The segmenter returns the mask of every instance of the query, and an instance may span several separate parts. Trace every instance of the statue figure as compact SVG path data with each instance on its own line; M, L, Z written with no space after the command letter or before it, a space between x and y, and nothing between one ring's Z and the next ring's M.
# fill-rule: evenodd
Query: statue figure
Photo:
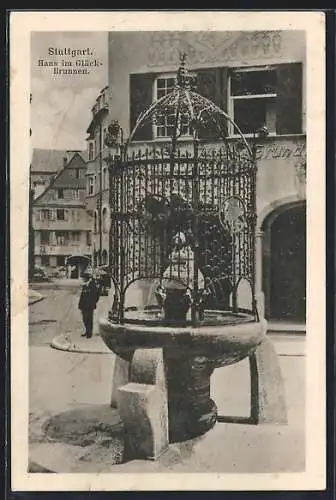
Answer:
M172 241L172 250L169 259L169 264L164 272L160 283L156 290L156 297L159 305L163 311L165 320L170 321L183 321L187 319L187 315L196 297L195 305L201 305L204 288L204 279L202 274L199 270L198 291L195 295L193 290L194 268L194 253L187 241L186 235L182 232L174 234Z

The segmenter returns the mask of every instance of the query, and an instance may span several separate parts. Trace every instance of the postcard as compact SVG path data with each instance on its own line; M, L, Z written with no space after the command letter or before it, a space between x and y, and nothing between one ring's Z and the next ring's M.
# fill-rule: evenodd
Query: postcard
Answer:
M13 491L270 490L322 490L326 488L325 271L325 20L322 12L134 11L10 12L10 64L11 394L11 479Z

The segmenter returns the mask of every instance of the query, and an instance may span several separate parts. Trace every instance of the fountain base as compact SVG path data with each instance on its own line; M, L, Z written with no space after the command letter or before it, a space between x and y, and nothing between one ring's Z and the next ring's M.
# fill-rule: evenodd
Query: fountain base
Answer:
M139 402L139 409L131 408L129 401L124 405L125 413L124 423L130 418L130 430L141 437L140 442L157 443L167 442L161 430L167 428L169 442L183 441L202 435L213 427L217 420L217 407L210 397L210 379L214 369L236 363L246 358L250 359L251 381L251 420L255 423L286 423L286 413L282 377L276 353L266 334L267 325L265 320L255 321L252 316L212 311L206 314L205 323L197 327L167 324L160 320L155 311L132 311L123 324L105 320L100 322L100 333L107 346L118 356L130 365L129 389L125 385L117 391L129 390L134 392L134 401ZM151 391L156 391L159 396L143 399L136 395L142 388L130 386L134 383L153 385ZM158 361L150 361L158 347L161 354L162 374L149 377ZM142 436L152 433L152 437L148 440ZM154 402L162 400L168 402L163 405ZM145 426L147 430L141 433L141 426ZM131 449L138 449L142 444L138 444ZM151 400L157 405L153 409ZM149 458L154 454L146 453Z
M167 376L168 399L169 419L169 438L170 442L180 441L198 436L206 432L215 425L217 417L217 409L216 404L210 399L210 378L214 368L211 362L205 356L197 356L192 358L188 358L181 356L180 359L166 357Z

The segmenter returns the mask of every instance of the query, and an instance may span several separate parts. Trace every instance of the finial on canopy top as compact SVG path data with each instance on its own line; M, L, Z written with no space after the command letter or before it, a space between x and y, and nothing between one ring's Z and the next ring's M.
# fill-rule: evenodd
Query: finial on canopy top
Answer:
M186 52L182 51L181 51L179 56L180 60L180 65L177 72L177 85L180 87L187 89L191 89L193 85L194 79L194 75L190 74L186 66L187 54Z

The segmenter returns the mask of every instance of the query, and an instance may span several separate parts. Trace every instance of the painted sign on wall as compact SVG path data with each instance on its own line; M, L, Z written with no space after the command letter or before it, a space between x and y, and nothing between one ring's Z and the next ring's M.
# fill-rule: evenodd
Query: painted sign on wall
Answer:
M257 145L256 156L257 160L286 159L293 158L301 159L306 157L306 143L298 144L290 144L272 143L262 144Z

